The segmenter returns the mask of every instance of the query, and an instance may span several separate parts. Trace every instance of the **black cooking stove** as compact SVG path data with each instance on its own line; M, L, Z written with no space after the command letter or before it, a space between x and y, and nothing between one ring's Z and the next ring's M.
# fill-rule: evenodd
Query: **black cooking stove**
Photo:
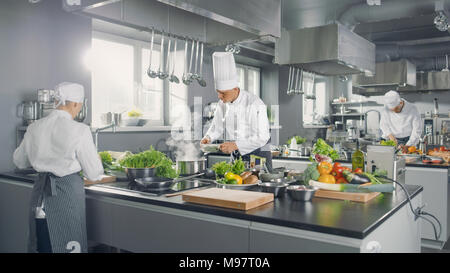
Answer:
M131 182L127 180L108 183L102 184L97 184L97 186L108 188L119 189L130 192L145 194L145 195L158 196L185 191L191 189L205 187L209 186L214 183L214 180L203 178L193 178L177 182L168 188L150 188L140 185L135 182Z

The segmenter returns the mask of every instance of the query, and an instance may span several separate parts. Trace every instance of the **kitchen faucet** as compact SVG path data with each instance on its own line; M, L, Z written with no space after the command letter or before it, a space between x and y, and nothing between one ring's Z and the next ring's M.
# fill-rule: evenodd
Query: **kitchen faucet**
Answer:
M369 112L377 112L378 114L378 118L379 122L381 119L381 115L380 111L373 109L371 109L369 110L364 113L365 127L364 135L367 135L368 131L367 133L367 117Z
M111 124L104 127L98 128L96 129L94 135L95 133L95 145L98 152L98 136L99 132L107 129L112 128L112 132L115 133L116 131L116 125L115 120L112 120Z

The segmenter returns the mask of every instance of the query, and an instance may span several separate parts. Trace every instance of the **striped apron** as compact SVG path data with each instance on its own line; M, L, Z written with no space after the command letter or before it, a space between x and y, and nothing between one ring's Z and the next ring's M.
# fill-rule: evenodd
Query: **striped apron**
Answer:
M87 253L87 244L85 206L85 201L84 182L80 175L76 173L61 177L58 177L50 173L39 173L39 179L34 183L32 194L29 215L29 228L28 251L33 253L37 251L36 223L35 219L36 215L36 211L44 202L44 207L48 228L52 252L57 253Z

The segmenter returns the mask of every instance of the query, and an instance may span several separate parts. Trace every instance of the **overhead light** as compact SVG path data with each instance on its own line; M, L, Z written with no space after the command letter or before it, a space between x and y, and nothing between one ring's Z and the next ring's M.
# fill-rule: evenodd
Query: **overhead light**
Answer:
M27 0L30 2L28 3L35 4L41 2L41 0Z
M240 49L239 45L235 44L228 44L225 49L226 52L230 52L234 54L238 54L240 53Z
M434 23L436 27L439 31L447 31L449 30L449 26L448 19L446 15L443 11L438 11L438 12L435 18L434 19Z

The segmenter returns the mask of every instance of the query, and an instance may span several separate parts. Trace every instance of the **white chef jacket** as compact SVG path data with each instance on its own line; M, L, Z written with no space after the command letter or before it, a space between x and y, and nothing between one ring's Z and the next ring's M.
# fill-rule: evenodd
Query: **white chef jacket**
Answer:
M390 134L397 138L404 138L409 136L410 138L406 145L407 146L416 146L419 142L423 129L423 125L420 113L415 105L403 100L405 104L401 112L397 113L389 110L388 108L384 107L381 113L380 129L382 130L382 137L387 139Z
M266 145L270 138L269 123L267 115L267 107L259 97L241 89L238 97L233 103L223 103L220 99L219 101L210 127L206 134L212 142L216 140L224 138L223 130L225 129L225 141L234 141L236 144L242 156Z
M82 123L76 122L68 112L61 110L53 110L47 117L40 119L29 125L20 146L15 151L13 157L14 164L19 168L33 167L37 172L49 172L60 177L75 173L82 170L85 177L92 181L100 180L104 172L102 164L93 141L92 135L88 126Z

